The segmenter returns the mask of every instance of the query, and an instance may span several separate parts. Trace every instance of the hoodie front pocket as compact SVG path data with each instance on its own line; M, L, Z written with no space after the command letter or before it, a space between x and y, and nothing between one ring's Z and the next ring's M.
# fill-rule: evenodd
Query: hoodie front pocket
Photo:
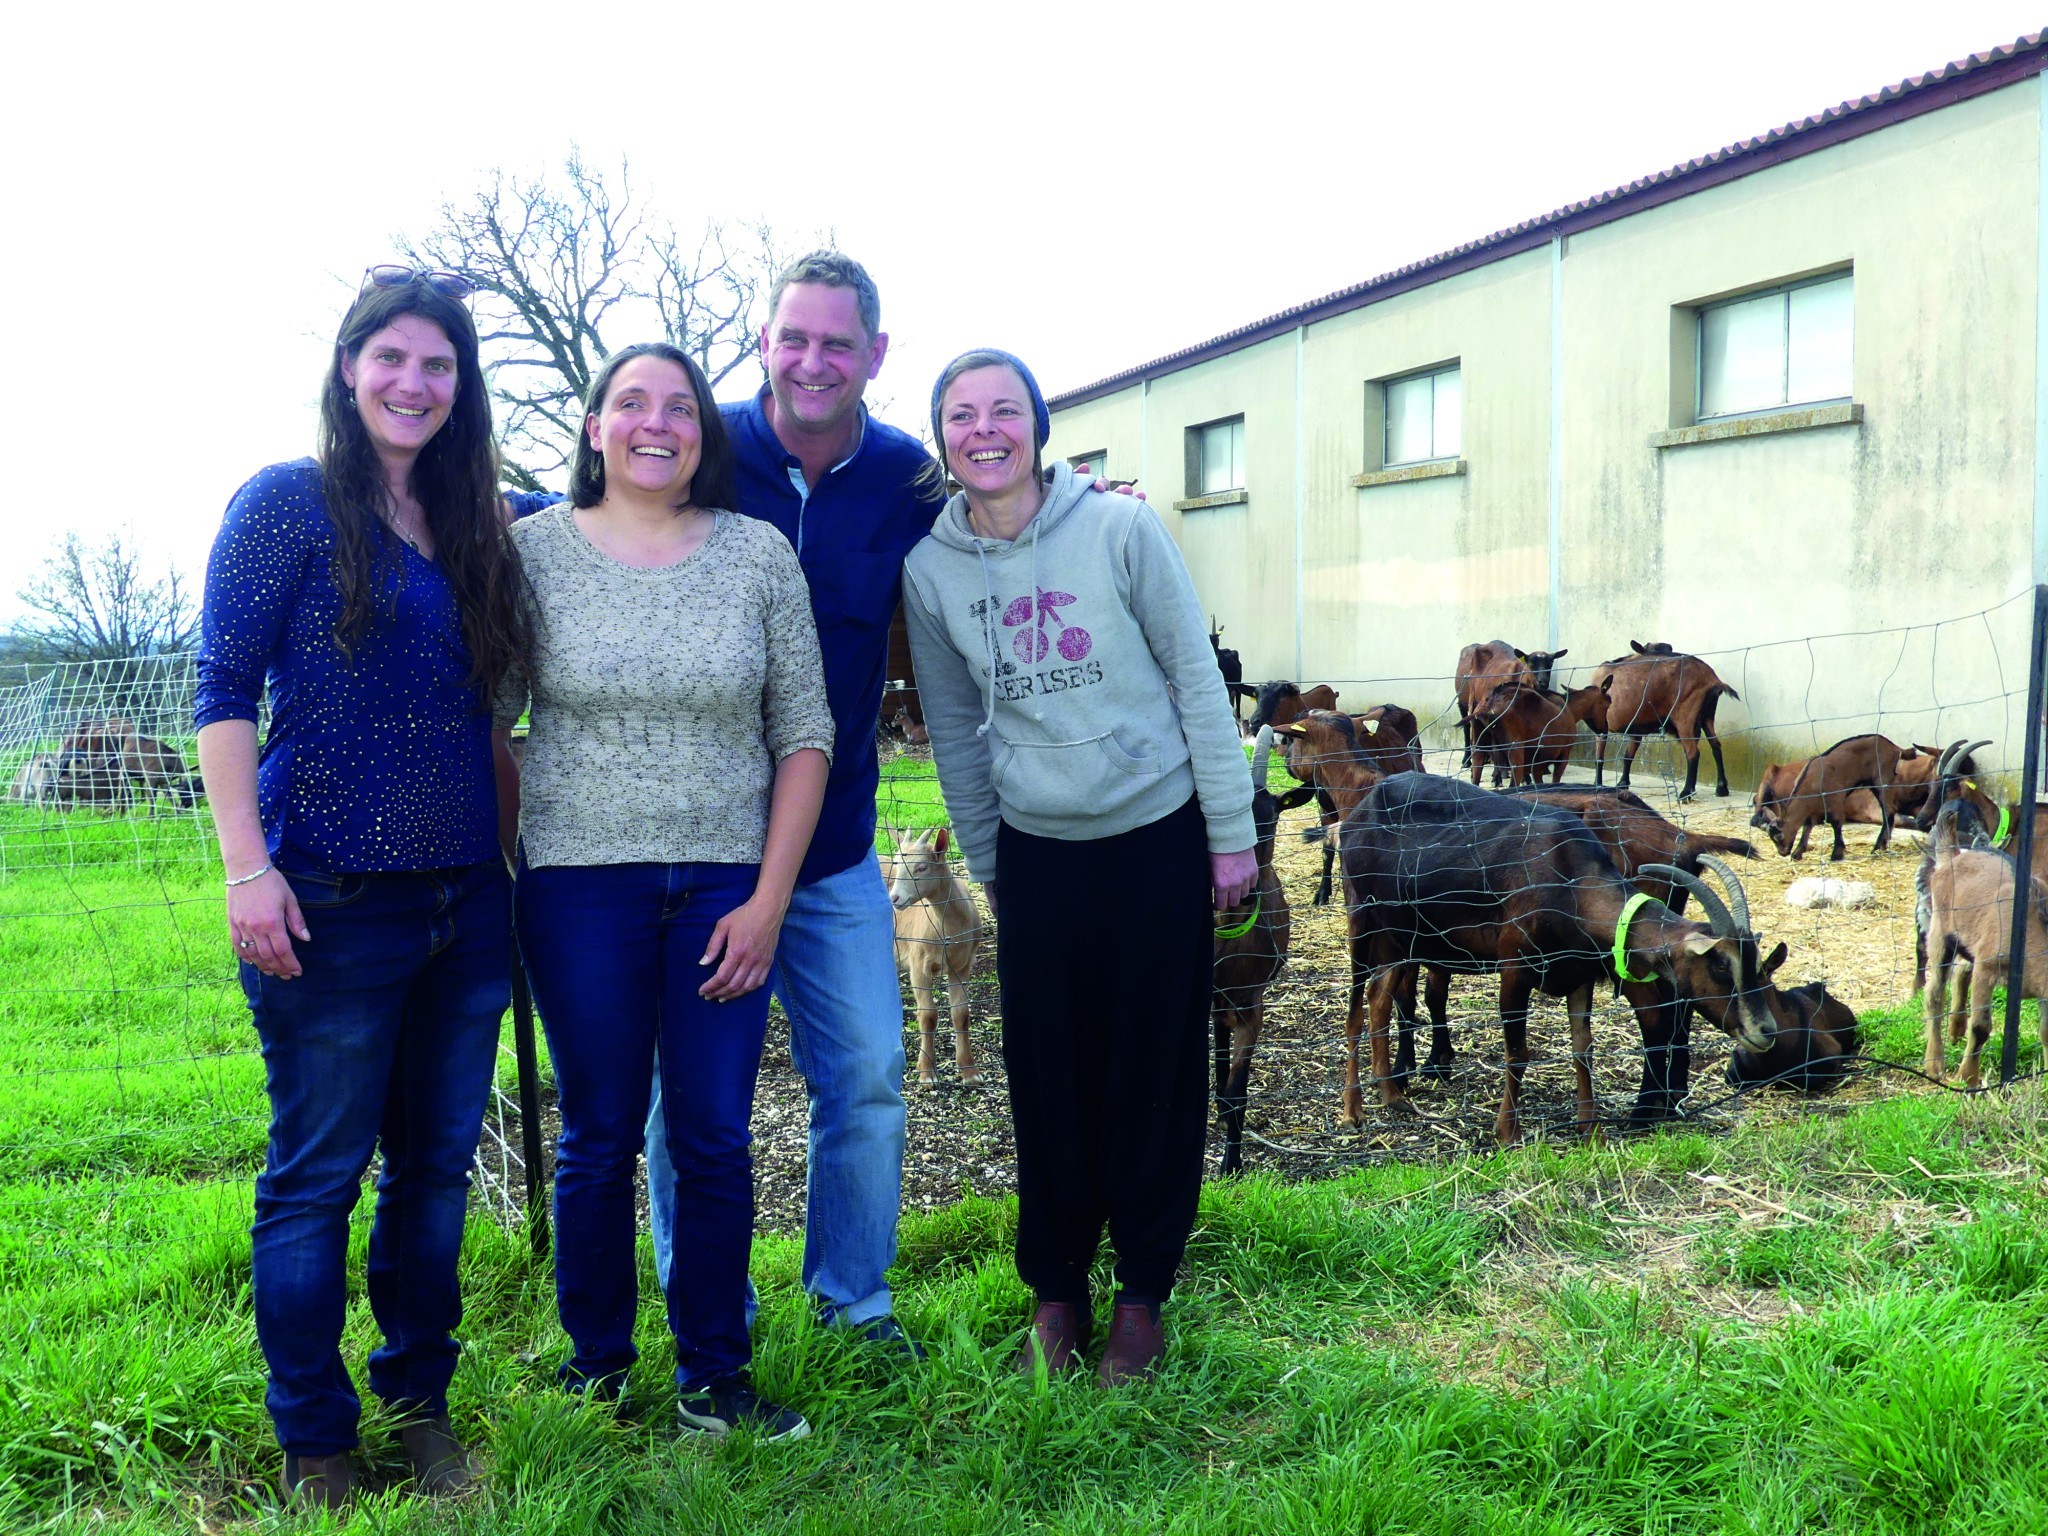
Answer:
M992 761L992 781L1003 804L1024 815L1048 818L1072 818L1114 811L1141 793L1159 776L1158 757L1133 755L1119 746L1110 732L1073 743L1042 744L998 741Z

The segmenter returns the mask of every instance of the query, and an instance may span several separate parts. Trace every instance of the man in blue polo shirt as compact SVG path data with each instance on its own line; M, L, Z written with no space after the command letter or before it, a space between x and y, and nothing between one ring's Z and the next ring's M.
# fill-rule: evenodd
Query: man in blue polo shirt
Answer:
M739 512L773 523L791 540L809 583L837 740L823 808L781 931L773 987L790 1023L792 1059L808 1085L810 1114L804 1282L822 1319L906 1352L916 1351L893 1317L884 1272L894 1260L905 1140L903 1014L893 950L893 916L874 847L878 777L875 734L904 557L931 526L944 498L932 459L915 439L870 417L861 400L887 354L876 288L859 262L822 250L799 259L776 282L760 344L768 384L750 401L720 406L735 452ZM658 1268L665 1286L675 1241L673 1191L657 1099L647 1131L651 1205Z

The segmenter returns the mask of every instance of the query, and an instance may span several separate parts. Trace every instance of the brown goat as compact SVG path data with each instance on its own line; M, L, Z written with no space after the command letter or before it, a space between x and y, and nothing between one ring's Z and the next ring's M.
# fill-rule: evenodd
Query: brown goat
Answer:
M57 803L65 806L89 804L119 811L127 806L131 797L125 760L136 733L133 722L120 718L81 721L65 735L56 757Z
M1292 916L1273 861L1280 803L1267 786L1274 732L1268 726L1259 733L1252 764L1255 849L1258 872L1249 896L1218 917L1214 945L1211 1012L1215 1046L1216 1094L1226 1143L1219 1172L1227 1176L1240 1171L1250 1065L1263 1023L1266 990L1288 959Z
M929 745L929 739L925 729L908 638L906 619L900 601L890 625L884 689L880 704L878 719L880 733L918 746Z
M1833 832L1832 862L1845 857L1843 826L1851 793L1865 789L1875 796L1881 812L1876 851L1888 847L1897 807L1900 747L1881 734L1869 733L1845 739L1805 763L1794 778L1790 791L1774 799L1766 798L1765 787L1773 782L1769 771L1760 785L1751 825L1766 830L1780 853L1797 860L1804 856L1813 826L1824 821Z
M1759 1053L1739 1044L1733 1050L1725 1069L1725 1079L1731 1088L1778 1087L1811 1095L1827 1094L1849 1079L1861 1050L1860 1026L1853 1012L1818 982L1789 989L1771 988L1770 1002L1779 1027L1770 1049Z
M1543 782L1546 774L1561 784L1581 723L1591 723L1597 735L1607 719L1608 696L1598 687L1571 688L1561 693L1541 690L1528 683L1511 683L1498 686L1470 717L1475 747L1493 755L1496 765L1503 757L1508 762L1513 786ZM1472 771L1475 786L1481 773L1480 755L1475 754Z
M1608 732L1600 732L1596 755L1595 784L1603 782L1609 732L1622 734L1627 740L1618 785L1628 788L1634 759L1644 737L1662 732L1678 739L1687 761L1686 779L1678 798L1682 803L1695 797L1701 736L1712 750L1717 776L1716 796L1725 798L1730 793L1721 746L1715 731L1715 715L1720 697L1740 698L1736 690L1720 680L1710 665L1696 656L1675 652L1667 642L1645 644L1631 640L1632 655L1607 661L1594 669L1591 682L1608 693Z
M1336 706L1339 692L1329 685L1315 685L1305 690L1290 680L1271 680L1258 686L1253 715L1243 726L1243 735L1254 738L1260 729L1269 726L1277 729L1291 723L1310 709L1333 710Z
M1479 762L1491 762L1494 769L1493 782L1497 787L1507 779L1506 763L1485 750L1477 740L1471 718L1498 686L1521 681L1546 690L1552 686L1554 663L1568 653L1568 648L1553 652L1526 653L1502 640L1465 645L1461 650L1454 675L1454 693L1465 750L1460 766L1472 768L1476 776Z
M1412 710L1389 703L1373 707L1352 717L1359 730L1359 749L1383 772L1389 774L1407 771L1426 772L1420 745L1420 725Z
M1312 786L1325 818L1324 875L1317 902L1326 901L1332 860L1339 842L1334 829L1388 776L1361 746L1359 721L1334 711L1313 711L1277 733L1283 744L1289 774ZM1450 972L1440 967L1428 967L1422 996L1431 1020L1431 1051L1419 1070L1424 1077L1446 1077L1456 1056L1447 1023ZM1417 1071L1414 1034L1419 1018L1416 1006L1417 967L1403 967L1390 984L1402 1026L1393 1075L1403 1085ZM1283 809L1291 807L1299 790L1280 801Z
M1670 1113L1676 1102L1670 1079L1679 1003L1687 1003L1756 1052L1770 1049L1777 1024L1765 1000L1769 975L1784 958L1783 946L1763 958L1732 873L1722 872L1744 917L1737 920L1698 877L1652 865L1640 872L1680 879L1699 895L1710 923L1690 922L1653 901L1636 909L1633 891L1580 818L1522 797L1494 795L1443 776L1401 775L1383 782L1343 821L1341 832L1352 960L1343 1120L1355 1124L1362 1114L1356 1054L1369 1002L1372 1074L1384 1105L1397 1108L1406 1099L1392 1075L1389 1048L1393 969L1418 962L1498 975L1508 1071L1495 1131L1503 1144L1519 1138L1518 1096L1528 1056L1525 1023L1534 992L1565 998L1570 1018L1579 1128L1593 1130L1596 1113L1590 1076L1592 998L1596 983L1616 981L1636 1013L1644 1044L1644 1077L1630 1121L1640 1125ZM1617 977L1613 958L1618 950L1630 977Z
M946 856L951 830L942 827L907 838L894 833L897 851L890 864L890 892L894 916L896 964L910 979L919 1026L918 1078L923 1085L936 1084L936 982L945 975L960 1081L971 1084L980 1081L969 1034L969 982L982 929L972 890L953 870Z

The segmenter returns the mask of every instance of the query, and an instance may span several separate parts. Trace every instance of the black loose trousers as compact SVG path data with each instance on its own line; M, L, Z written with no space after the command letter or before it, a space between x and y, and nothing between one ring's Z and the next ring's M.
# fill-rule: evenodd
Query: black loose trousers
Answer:
M1207 1109L1207 1039L1213 956L1210 871L1205 824L1192 798L1178 812L1127 833L1089 841L1064 841L1027 834L1004 822L998 830L998 972L1002 997L1003 1041L1016 1139L1020 1212L1016 1257L1020 1276L1042 1299L1088 1306L1088 1275L1107 1223L1118 1282L1128 1299L1166 1299L1193 1225L1203 1170Z

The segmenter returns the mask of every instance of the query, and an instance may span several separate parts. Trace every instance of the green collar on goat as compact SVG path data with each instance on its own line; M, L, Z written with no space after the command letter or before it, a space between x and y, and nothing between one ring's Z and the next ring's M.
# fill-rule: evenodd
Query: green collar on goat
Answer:
M1258 893L1254 891L1251 911L1241 922L1227 927L1219 927L1214 930L1215 937L1219 939L1232 939L1246 935L1258 920L1260 915L1261 903Z
M1626 944L1630 922L1639 908L1653 900L1647 893L1636 892L1624 905L1616 926L1612 953L1617 976L1624 982L1644 983L1655 979L1654 974L1636 975L1630 972L1627 965Z

